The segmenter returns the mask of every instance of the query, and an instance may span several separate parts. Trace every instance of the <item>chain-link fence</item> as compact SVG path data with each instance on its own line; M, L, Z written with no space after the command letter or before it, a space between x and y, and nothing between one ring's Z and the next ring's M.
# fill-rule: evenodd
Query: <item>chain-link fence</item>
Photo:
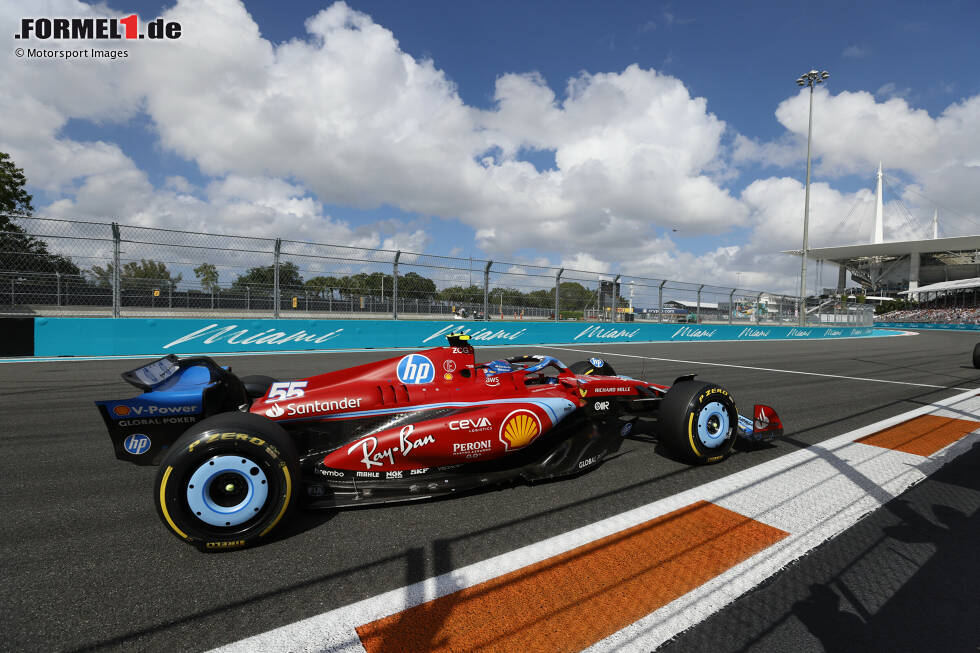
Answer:
M609 322L649 321L683 323L799 324L799 298L770 292L660 279L504 262L268 238L200 233L106 223L0 216L0 314L68 315L83 316L393 318L397 319L470 318L481 320L575 320ZM872 325L872 307L835 298L807 299L806 324Z

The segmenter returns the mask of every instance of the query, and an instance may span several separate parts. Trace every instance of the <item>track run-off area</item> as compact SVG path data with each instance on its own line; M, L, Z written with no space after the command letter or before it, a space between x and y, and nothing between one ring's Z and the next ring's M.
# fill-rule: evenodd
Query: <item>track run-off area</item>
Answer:
M0 432L3 518L1 522L3 650L283 650L674 650L679 651L974 650L980 641L976 543L980 540L980 373L971 362L975 334L924 330L915 335L823 341L623 344L477 348L478 362L525 353L547 353L569 364L598 354L621 374L667 384L687 372L730 389L743 415L757 402L773 406L781 415L786 436L763 446L740 448L721 464L694 468L675 460L652 439L632 435L617 455L580 477L550 483L521 485L438 500L352 510L296 512L276 540L254 549L205 555L173 538L157 518L151 495L155 470L118 462L93 401L136 394L118 375L140 363L134 360L5 361L0 366ZM396 355L387 350L251 356L215 355L238 374L263 374L289 380Z

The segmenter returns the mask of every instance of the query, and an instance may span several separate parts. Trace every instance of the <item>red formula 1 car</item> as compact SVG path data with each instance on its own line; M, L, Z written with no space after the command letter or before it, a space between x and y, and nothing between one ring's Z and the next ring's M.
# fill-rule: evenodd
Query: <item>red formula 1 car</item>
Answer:
M596 466L634 432L652 434L679 457L693 463L713 463L728 456L737 437L764 441L782 434L782 424L772 407L756 405L752 418L740 416L727 389L686 376L676 379L670 387L616 375L608 363L596 357L567 366L551 356L530 355L478 364L467 335L449 335L449 345L302 379L240 378L206 357L180 359L171 355L122 375L145 393L130 399L97 402L119 458L139 464L160 464L153 495L161 519L176 536L205 550L236 548L264 541L300 499L312 507L346 507L428 498L487 486L576 475Z

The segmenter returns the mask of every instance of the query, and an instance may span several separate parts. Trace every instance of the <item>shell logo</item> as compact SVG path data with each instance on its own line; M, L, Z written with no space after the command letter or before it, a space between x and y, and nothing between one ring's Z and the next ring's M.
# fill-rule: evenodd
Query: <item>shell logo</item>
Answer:
M529 410L519 409L512 412L504 419L499 432L499 439L505 446L506 450L521 448L533 441L541 432L541 424L537 416Z
M126 416L131 412L129 407L125 405L118 405L113 408L114 413L119 416Z

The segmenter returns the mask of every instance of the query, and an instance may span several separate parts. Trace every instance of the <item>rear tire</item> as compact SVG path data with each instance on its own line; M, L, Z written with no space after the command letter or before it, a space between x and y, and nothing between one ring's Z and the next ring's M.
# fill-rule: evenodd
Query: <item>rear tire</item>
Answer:
M196 424L175 442L161 464L155 483L154 498L158 514L165 525L179 538L203 550L223 550L246 547L265 540L286 515L295 502L299 479L299 463L297 453L288 433L278 425L260 416L246 413L230 412L213 416Z
M973 351L973 366L976 368L980 368L980 342L975 347Z
M728 391L714 384L688 380L676 384L669 389L659 409L658 430L660 441L674 453L686 461L696 465L720 462L730 454L737 435L738 416L736 406Z
M616 374L611 365L603 359L597 358L591 358L587 361L579 361L572 364L569 368L574 374L581 375L592 375L615 376Z

